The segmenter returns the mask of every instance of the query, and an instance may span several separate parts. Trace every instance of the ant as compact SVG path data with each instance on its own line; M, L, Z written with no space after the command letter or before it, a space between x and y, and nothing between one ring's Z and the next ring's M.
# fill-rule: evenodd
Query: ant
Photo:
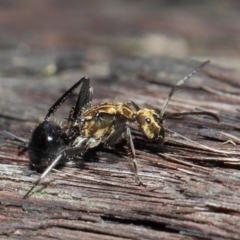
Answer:
M35 128L30 141L26 141L30 162L35 168L44 167L48 167L23 198L27 198L31 192L59 162L61 158L72 157L84 153L89 149L97 146L102 142L106 148L112 148L117 141L122 135L126 138L128 147L131 155L131 159L133 163L136 183L139 185L147 186L141 182L138 172L138 163L137 165L135 150L130 127L131 123L137 122L140 130L148 141L164 144L165 133L163 125L163 120L170 117L177 117L190 114L199 115L201 114L213 116L219 122L219 118L214 114L209 112L190 112L176 113L165 115L166 108L174 92L185 82L199 71L211 61L205 61L203 63L182 79L172 88L166 99L160 112L156 110L148 108L139 108L137 104L132 101L113 103L103 103L92 107L92 89L90 86L90 78L84 77L75 84L58 100L53 105L49 110L44 121ZM68 97L81 83L82 85L76 103L72 108L69 114L67 121L63 127L57 123L49 120L50 118L64 102ZM21 141L23 140L10 133L9 134Z

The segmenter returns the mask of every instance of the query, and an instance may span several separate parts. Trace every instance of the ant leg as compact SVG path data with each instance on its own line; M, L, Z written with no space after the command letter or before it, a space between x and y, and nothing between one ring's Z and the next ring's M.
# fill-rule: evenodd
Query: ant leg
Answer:
M131 159L133 163L135 172L135 179L138 185L143 186L145 186L146 188L147 185L143 183L142 182L140 179L138 172L139 172L138 170L138 166L135 153L135 150L132 138L131 133L129 126L126 126L126 130L127 140L131 153Z
M94 88L90 87L88 93L88 100L87 98L86 103L84 107L85 110L91 108L92 106L92 101L93 89Z
M83 138L81 143L80 146L76 147L73 147L65 149L61 154L56 157L56 158L47 168L42 174L39 178L31 188L24 196L23 199L26 199L35 187L41 183L41 182L47 175L57 164L61 158L62 156L67 157L73 156L77 154L81 154L79 153L84 150L85 151L87 150L89 146L88 145L92 143L91 139Z
M28 149L28 147L21 145L19 146L18 147L18 156L20 156L24 154Z
M127 101L126 104L137 112L138 111L141 109L139 107L135 102L131 101Z
M46 176L55 166L58 163L62 156L62 154L61 154L59 155L58 155L56 159L52 162L50 166L47 167L47 168L39 178L34 184L28 192L24 195L23 199L26 199L35 187L40 184L40 183Z
M18 156L22 155L22 154L28 150L28 145L29 141L26 139L20 137L12 133L5 130L4 129L4 133L5 133L12 137L14 141L15 139L16 141L20 142L20 145L18 147Z
M82 138L82 142L76 147L71 147L66 149L59 155L56 158L47 168L42 174L39 178L34 184L28 192L24 195L23 199L26 199L35 187L41 183L41 182L47 175L57 164L61 158L62 156L67 157L73 156L79 154L81 154L81 152L85 152L88 148L94 147L99 144L101 140L97 140L93 138L87 139L89 138Z
M82 111L85 106L91 102L92 95L92 91L89 85L90 85L90 80L89 78L85 78L82 85L78 95L78 98L73 110L73 112L71 117L72 125L70 126L74 126L78 121L80 115L81 116Z
M120 138L123 133L126 133L126 138L131 154L131 159L133 163L134 167L135 180L137 184L142 186L146 186L146 185L142 183L138 174L138 166L137 162L135 158L135 150L131 134L130 128L123 123L124 124L118 125L117 125L112 133L105 142L104 145L106 147L111 148L112 145Z
M86 150L89 149L96 147L101 143L102 139L101 138L97 139L92 137L91 139L90 137L87 143L87 147Z
M56 112L58 108L62 105L72 92L83 82L84 84L84 82L88 82L91 80L86 76L82 78L75 84L66 92L55 102L49 110L45 118L45 122L46 121L50 118L50 116Z
M70 121L71 123L71 127L69 128L73 128L73 127L78 125L79 118L81 115L83 108L84 110L90 108L92 104L92 95L93 91L92 87L88 86L90 85L90 79L86 79L83 83L80 90L76 104L72 107L66 124L65 123L65 128L67 128Z
M101 140L101 139L90 138L86 138L80 136L75 139L73 144L71 145L73 146L64 150L64 154L67 156L73 156L79 154L85 153L89 148L93 148L100 144Z
M9 135L14 139L12 140L16 140L22 143L27 145L29 141L26 139L20 137L12 133L5 130L4 129L4 133L8 134Z
M115 127L113 131L104 143L104 147L109 148L113 148L113 146L126 130L125 123L119 126Z

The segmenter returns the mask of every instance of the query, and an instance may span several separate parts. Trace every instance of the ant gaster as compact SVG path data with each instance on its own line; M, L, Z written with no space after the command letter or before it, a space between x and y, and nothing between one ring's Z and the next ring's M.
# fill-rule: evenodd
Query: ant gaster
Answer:
M130 152L132 161L134 166L135 179L138 185L144 185L141 181L138 174L138 165L136 159L135 150L129 125L134 122L137 122L139 128L147 140L163 144L165 135L163 125L163 120L169 117L176 117L184 115L193 114L197 115L202 114L209 115L219 120L215 114L208 112L192 112L176 113L169 115L164 114L170 99L179 86L181 85L206 65L210 61L206 61L177 83L171 90L160 112L156 110L145 108L141 109L132 101L116 103L103 103L92 107L91 103L92 99L92 89L90 86L90 79L86 77L82 78L65 93L49 110L44 122L37 126L33 133L28 145L29 157L31 164L36 167L48 166L44 172L24 197L25 199L30 194L34 187L40 183L44 178L59 161L63 157L67 157L77 155L85 152L85 151L98 145L102 142L105 147L111 148L121 136L125 135ZM82 84L77 101L70 112L67 123L63 127L49 119L69 96L82 82Z

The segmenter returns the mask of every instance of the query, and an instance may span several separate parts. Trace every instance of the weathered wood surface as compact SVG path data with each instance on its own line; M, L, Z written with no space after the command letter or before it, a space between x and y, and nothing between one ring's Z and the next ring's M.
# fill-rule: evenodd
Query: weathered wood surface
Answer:
M240 239L240 188L239 158L240 128L240 89L239 72L233 69L239 69L239 33L240 29L239 1L169 1L162 0L152 1L131 0L125 1L80 1L76 0L68 1L51 0L33 1L0 1L0 4L0 183L0 239L201 239ZM198 116L190 116L179 119L167 119L163 125L189 139L184 139L179 136L168 136L163 146L148 144L144 141L136 126L132 125L134 141L141 177L147 188L136 186L134 181L132 165L124 147L124 141L117 145L114 152L99 147L89 152L74 165L60 166L49 175L27 200L21 199L40 175L30 171L27 154L18 156L17 145L1 132L6 129L28 140L32 131L43 119L48 109L59 96L82 76L87 75L91 77L94 90L94 104L106 101L120 101L133 100L140 105L160 109L171 87L200 63L188 60L190 56L199 56L204 62L206 54L213 62L201 72L185 83L173 97L168 108L169 113L194 110L207 110L219 114L220 124L210 117ZM58 111L56 118L61 120L66 117L75 99L73 96ZM151 57L159 55L168 56L187 60L176 60L165 57ZM231 139L235 144L221 144ZM220 63L230 68L218 67Z
M148 185L147 189L135 185L132 166L124 148L124 142L118 145L115 151L105 150L101 147L89 152L75 166L65 166L53 171L26 201L22 199L39 175L35 173L29 175L28 155L17 156L17 147L1 132L1 146L0 159L1 163L0 200L0 233L2 238L63 239L240 239L240 173L239 144L240 140L239 109L239 94L240 90L236 72L226 70L210 64L200 73L188 81L173 97L167 112L179 112L199 109L218 113L222 122L219 123L209 117L199 116L191 116L180 119L169 119L164 122L164 126L194 141L191 142L178 136L167 137L165 145L161 146L146 144L138 130L133 131L134 140L141 179ZM92 83L94 90L94 104L106 101L120 101L133 100L141 106L149 106L159 110L171 87L200 63L191 61L185 62L156 57L147 59L125 60L118 60L112 63L107 74L103 77L93 76ZM49 107L63 92L85 74L86 68L52 76L18 76L1 78L1 131L5 129L28 139L33 128L42 121ZM75 98L71 98L59 111L55 116L59 119L66 117ZM234 94L235 98L211 93L209 88ZM238 145L221 144L230 139Z

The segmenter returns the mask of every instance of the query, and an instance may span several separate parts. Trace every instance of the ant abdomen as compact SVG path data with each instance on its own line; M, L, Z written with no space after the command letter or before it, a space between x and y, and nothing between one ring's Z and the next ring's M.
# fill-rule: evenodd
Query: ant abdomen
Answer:
M45 167L49 165L59 153L65 149L69 143L68 137L67 135L63 130L60 125L59 126L56 122L50 121L44 121L36 127L32 134L31 138L29 142L28 150L29 156L30 161L33 166L39 168Z

